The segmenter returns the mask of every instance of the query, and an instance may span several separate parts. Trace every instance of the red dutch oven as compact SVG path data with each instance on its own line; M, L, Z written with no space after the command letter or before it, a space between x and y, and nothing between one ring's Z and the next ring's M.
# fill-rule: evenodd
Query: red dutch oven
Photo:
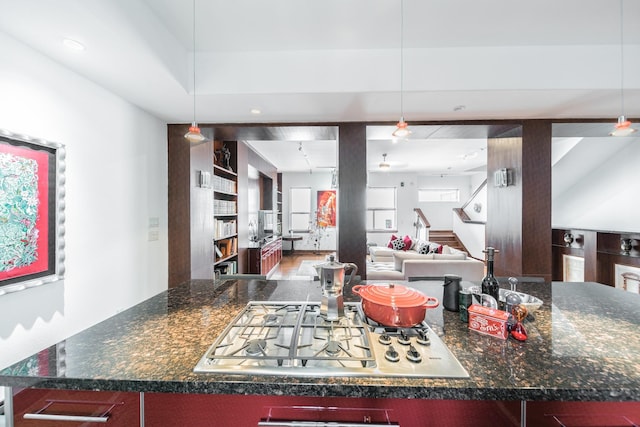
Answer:
M425 295L417 290L403 285L390 283L383 285L357 285L352 288L353 292L362 298L362 307L366 316L375 321L385 326L396 327L410 327L418 324L425 320L426 309L438 307L439 302L436 298Z

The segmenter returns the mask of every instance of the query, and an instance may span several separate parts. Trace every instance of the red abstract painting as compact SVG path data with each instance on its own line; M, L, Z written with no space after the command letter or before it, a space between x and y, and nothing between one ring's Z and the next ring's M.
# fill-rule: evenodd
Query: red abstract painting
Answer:
M317 192L317 225L320 227L335 227L337 224L337 207L336 190L323 190Z
M50 269L49 246L50 241L49 208L49 162L52 154L44 150L32 149L25 145L17 145L0 140L0 281L46 272Z

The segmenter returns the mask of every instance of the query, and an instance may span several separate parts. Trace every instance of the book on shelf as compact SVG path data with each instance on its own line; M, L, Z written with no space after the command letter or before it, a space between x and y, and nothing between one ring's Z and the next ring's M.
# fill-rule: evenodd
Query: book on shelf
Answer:
M220 274L224 275L237 274L237 261L224 261L226 262L222 262L216 266L216 270L220 270Z
M236 220L215 220L215 238L220 239L229 236L235 235L237 232Z

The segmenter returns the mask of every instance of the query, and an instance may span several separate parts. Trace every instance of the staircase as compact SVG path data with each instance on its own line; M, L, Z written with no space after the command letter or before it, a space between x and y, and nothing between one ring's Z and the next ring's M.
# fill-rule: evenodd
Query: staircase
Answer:
M449 246L456 249L468 252L464 246L460 241L457 236L453 231L449 230L429 230L429 241L440 244Z

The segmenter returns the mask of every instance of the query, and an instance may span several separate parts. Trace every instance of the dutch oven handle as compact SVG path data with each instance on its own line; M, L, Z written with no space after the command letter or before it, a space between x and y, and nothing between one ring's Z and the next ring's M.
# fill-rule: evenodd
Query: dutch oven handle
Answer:
M427 296L427 302L422 306L427 309L431 308L435 308L439 306L439 302L437 298L429 296ZM432 304L429 303L434 303Z
M356 285L352 287L352 292L357 295L360 295L360 289L364 286L362 285Z

